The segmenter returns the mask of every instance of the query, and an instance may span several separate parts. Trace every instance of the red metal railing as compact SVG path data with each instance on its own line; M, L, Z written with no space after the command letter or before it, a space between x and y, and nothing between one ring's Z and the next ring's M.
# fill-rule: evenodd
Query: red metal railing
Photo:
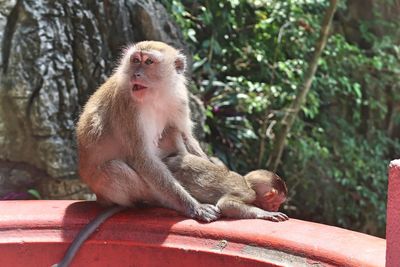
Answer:
M387 218L386 237L387 241L386 262L387 267L400 267L400 160L395 160L390 163L389 168L388 194L387 207Z
M390 162L389 171L387 218L387 242L383 239L368 235L335 227L293 219L278 223L261 220L221 220L207 224L184 218L170 210L153 208L140 210L133 209L122 212L107 220L90 238L82 247L71 266L193 266L314 266L319 264L323 266L377 266L400 267L400 159ZM95 202L79 201L0 201L0 266L50 266L61 259L68 246L80 229L95 217L102 209Z
M314 266L318 263L324 266L383 266L385 262L385 240L376 237L335 227L293 219L278 223L261 220L222 220L207 224L184 218L169 210L163 209L132 209L118 214L106 221L92 237L84 244L74 260L72 266L202 266ZM95 202L63 201L2 201L0 205L0 266L50 266L61 259L68 246L80 229L97 215L102 210Z

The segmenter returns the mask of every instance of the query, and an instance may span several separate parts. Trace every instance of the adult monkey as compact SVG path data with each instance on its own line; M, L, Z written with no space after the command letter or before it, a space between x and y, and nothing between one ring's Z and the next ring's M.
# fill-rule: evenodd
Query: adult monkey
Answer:
M137 202L145 202L174 209L189 217L208 222L218 219L220 215L218 209L212 205L200 203L189 194L176 180L160 158L169 152L158 148L158 142L167 127L175 127L180 133L178 138L183 139L185 147L190 153L206 158L205 154L192 134L192 123L188 103L188 96L184 74L186 65L185 56L172 47L162 42L150 41L142 41L126 49L119 65L114 73L90 98L84 108L77 125L77 134L79 161L79 173L82 179L96 195L99 202L108 205L117 204L123 206L130 206Z
M60 263L53 266L65 267L69 265L81 245L100 224L112 215L137 202L145 202L174 209L190 217L209 222L220 218L219 210L213 205L199 203L180 185L160 159L173 152L184 150L207 159L207 157L192 134L192 123L188 103L188 98L184 74L186 63L185 55L163 42L145 41L126 48L120 63L113 75L91 96L84 108L77 125L77 134L79 161L79 172L81 177L96 195L99 202L108 205L116 204L121 205L109 208L84 227L73 242ZM160 149L158 143L161 137L174 145ZM180 134L176 136L176 131L163 131L168 127L176 128Z

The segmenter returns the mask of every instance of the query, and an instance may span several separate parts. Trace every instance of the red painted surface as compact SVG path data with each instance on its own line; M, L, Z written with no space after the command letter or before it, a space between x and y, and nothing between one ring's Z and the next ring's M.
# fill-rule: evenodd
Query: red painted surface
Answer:
M387 241L386 264L387 267L400 267L400 160L395 160L390 163L389 168L388 194L387 209L387 220L386 235Z
M278 223L260 220L222 220L207 224L184 218L169 210L152 208L152 209L132 209L118 214L106 221L90 239L82 246L71 266L187 266L193 267L234 266L320 266L351 266L385 266L385 240L375 237L335 227L292 219ZM0 205L0 266L49 266L59 261L70 243L80 229L98 214L102 209L93 202L61 201L2 201Z

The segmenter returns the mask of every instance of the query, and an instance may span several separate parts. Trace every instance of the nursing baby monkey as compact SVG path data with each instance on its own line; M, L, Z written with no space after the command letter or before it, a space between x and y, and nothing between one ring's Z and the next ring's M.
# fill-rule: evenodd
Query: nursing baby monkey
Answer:
M221 215L231 218L246 219L261 219L270 220L275 222L288 220L288 216L284 213L278 212L280 205L286 200L287 194L287 188L285 182L277 175L271 172L264 170L256 170L249 173L244 177L234 172L230 171L224 166L217 165L207 160L180 150L178 155L172 155L165 158L164 161L175 177L190 194L200 202L215 205L220 209ZM116 213L125 209L126 207L116 206L110 208L103 212L82 229L69 248L61 262L53 267L66 267L71 262L79 248L83 243L97 228L101 224L108 218Z
M264 170L256 170L249 173L243 177L237 173L230 171L225 167L216 165L207 160L190 154L169 157L164 160L174 176L194 198L203 203L207 203L215 205L219 208L222 216L240 219L262 219L274 221L283 221L288 219L287 215L278 211L282 203L285 202L287 195L287 189L283 180L277 174Z
M164 138L160 141L159 145L164 151L168 151L172 154L163 160L166 164L173 175L192 196L200 202L215 205L220 209L221 215L232 218L245 219L262 219L274 221L283 221L288 219L288 216L278 211L281 204L286 200L287 194L287 188L285 183L277 174L264 170L259 170L253 171L244 176L244 177L235 172L231 171L224 166L217 165L203 158L188 153L185 149L182 140L178 137L179 131L171 128L167 130L168 134L168 138ZM179 149L174 151L174 147Z

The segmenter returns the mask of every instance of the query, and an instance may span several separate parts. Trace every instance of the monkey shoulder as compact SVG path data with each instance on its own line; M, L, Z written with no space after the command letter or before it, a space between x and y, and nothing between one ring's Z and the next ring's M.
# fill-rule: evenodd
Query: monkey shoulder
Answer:
M110 121L112 116L111 111L112 101L113 95L117 85L114 76L112 76L104 83L90 96L83 109L76 126L76 136L79 143L87 145L85 146L95 145L106 136L111 134L111 125Z
M96 98L91 101L89 100L87 104L86 104L77 124L76 131L78 141L82 141L88 144L98 142L101 137L105 135L108 130L107 124L108 120L106 112L106 108L102 107L98 102Z
M225 193L239 198L243 200L246 203L250 203L254 202L256 198L256 194L254 190L248 185L244 177L236 172L230 171L229 170L229 174L225 180L224 186L227 188Z

